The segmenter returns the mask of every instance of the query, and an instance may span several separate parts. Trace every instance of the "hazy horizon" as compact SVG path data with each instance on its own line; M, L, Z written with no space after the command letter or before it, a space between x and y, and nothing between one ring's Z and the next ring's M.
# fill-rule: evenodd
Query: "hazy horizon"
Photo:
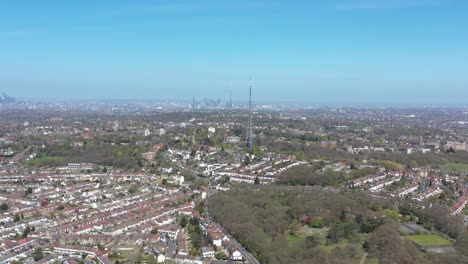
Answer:
M404 101L396 102L374 101L332 101L282 100L256 100L253 98L252 104L256 107L268 106L301 107L321 107L368 108L468 108L468 104L464 102L457 103L457 102L444 103L440 102L416 102ZM77 98L22 98L15 98L20 103L48 103L81 104L98 104L102 103L107 104L134 104L169 103L184 104L191 107L194 98L186 99L156 99L148 98L144 99L132 98ZM244 108L248 106L247 96L245 100L233 100L233 106L236 107ZM221 99L221 106L228 104L228 98L216 98L206 98L207 99ZM196 98L197 103L203 104L205 98Z
M250 77L253 77L254 102L273 102L331 104L460 105L468 104L468 35L463 33L468 26L468 4L463 1L413 0L368 0L296 1L292 2L252 0L230 1L89 1L71 2L47 0L4 2L0 5L0 90L18 98L49 100L182 100L210 98L227 99L231 89L234 101L246 101Z

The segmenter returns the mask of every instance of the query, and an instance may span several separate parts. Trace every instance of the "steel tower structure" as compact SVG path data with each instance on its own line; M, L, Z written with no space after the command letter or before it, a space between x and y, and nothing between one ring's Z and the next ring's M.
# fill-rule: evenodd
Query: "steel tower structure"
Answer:
M252 106L251 102L252 92L252 79L250 79L249 92L249 103L248 122L247 132L246 143L246 148L250 150L251 150L253 146L253 142L252 138L253 134L252 129Z

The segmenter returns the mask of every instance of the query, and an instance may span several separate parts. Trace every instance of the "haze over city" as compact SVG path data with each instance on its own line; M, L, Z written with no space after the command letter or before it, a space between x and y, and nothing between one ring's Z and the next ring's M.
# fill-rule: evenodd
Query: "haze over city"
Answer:
M406 0L258 1L75 1L4 1L0 2L0 90L20 99L104 99L191 100L192 96L226 99L231 88L234 101L247 101L248 78L253 77L254 100L260 102L351 103L414 105L465 105L468 97L468 35L464 33L468 27L468 5L467 1Z

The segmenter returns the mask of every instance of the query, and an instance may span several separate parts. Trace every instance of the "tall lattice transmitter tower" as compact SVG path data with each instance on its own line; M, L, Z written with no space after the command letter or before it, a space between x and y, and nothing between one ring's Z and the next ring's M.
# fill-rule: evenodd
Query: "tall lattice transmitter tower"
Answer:
M249 88L249 107L248 118L247 135L245 144L247 149L252 150L253 144L252 135L253 137L252 126L252 79L250 79Z

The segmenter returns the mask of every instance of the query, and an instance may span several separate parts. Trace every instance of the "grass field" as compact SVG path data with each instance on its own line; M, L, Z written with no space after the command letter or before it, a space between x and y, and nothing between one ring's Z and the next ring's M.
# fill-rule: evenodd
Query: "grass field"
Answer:
M377 258L367 258L366 262L364 263L369 264L377 264L379 263L379 259Z
M448 163L440 166L442 167L440 168L447 170L459 171L464 172L468 172L468 164L464 163Z
M319 229L307 227L308 226L304 226L294 234L289 233L288 232L287 237L288 242L293 242L297 240L306 238L308 236L313 235L317 236L321 238L321 242L323 243L326 241L326 237L328 233L328 228L323 228Z
M339 247L343 248L349 245L356 245L357 253L355 257L355 263L360 263L361 258L364 252L363 253L362 245L366 239L368 235L360 235L359 241L355 242L351 242L347 239L340 239L338 243L333 244L329 245L326 244L329 228L311 228L306 226L302 226L294 235L288 232L286 236L288 244L291 248L295 247L308 236L312 235L320 238L321 243L320 248L329 255L335 248ZM379 262L370 262L373 264Z
M293 241L297 241L295 240L299 239L299 236L295 235L289 234L288 233L287 240L291 242Z
M358 248L361 249L363 244L366 240L367 239L367 235L363 234L360 234L359 237L358 241L351 242L347 239L341 238L338 243L333 244L329 245L325 245L325 244L320 246L325 252L329 253L334 249L337 247L345 247L350 244L354 245L358 245Z
M320 248L325 251L325 252L330 253L337 247L345 247L349 244L349 240L347 239L340 239L340 241L338 243L329 245L321 245Z
M405 237L410 240L423 247L428 247L447 246L451 246L452 242L449 240L439 235L435 234L421 234L417 235L409 235Z

